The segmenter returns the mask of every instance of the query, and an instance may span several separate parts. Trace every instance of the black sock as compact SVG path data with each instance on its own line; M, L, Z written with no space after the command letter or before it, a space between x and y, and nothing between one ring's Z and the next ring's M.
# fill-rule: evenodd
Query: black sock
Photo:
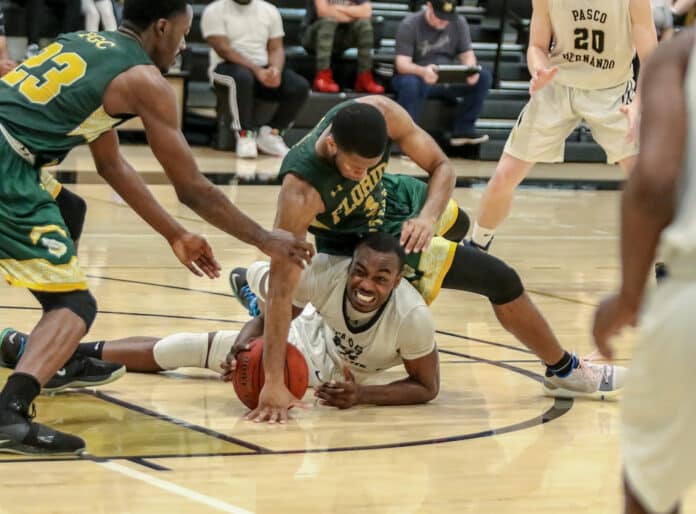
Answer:
M39 394L41 387L36 378L30 375L23 373L14 373L9 377L5 386L0 394L0 410L7 408L10 402L16 401L22 406L23 410L28 410L30 405Z
M103 347L106 341L99 341L87 342L79 344L77 348L76 353L84 356L91 357L98 359L102 359Z
M571 371L577 367L578 363L577 358L573 355L565 351L563 357L556 363L551 365L547 365L546 376L550 376L555 375L560 377L564 377L568 375Z

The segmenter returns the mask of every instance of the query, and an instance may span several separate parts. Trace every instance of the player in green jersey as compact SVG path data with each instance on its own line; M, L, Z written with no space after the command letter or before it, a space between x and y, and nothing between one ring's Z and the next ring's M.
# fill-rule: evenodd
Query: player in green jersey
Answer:
M502 261L475 248L459 244L468 228L465 215L451 199L455 174L448 159L432 138L416 125L399 105L385 97L368 96L341 104L327 113L317 126L286 155L281 170L283 179L276 218L276 225L302 237L307 230L315 234L318 252L349 254L362 234L381 229L399 237L408 255L407 275L429 304L436 297L441 287L478 293L487 297L501 325L535 353L547 365L544 393L552 396L604 398L615 395L620 388L624 370L614 366L598 366L582 360L562 348L546 321L529 298L517 273ZM285 421L288 407L298 403L283 384L284 354L290 320L291 298L300 273L281 262L272 259L265 323L264 367L266 378L258 408L247 416L255 420ZM402 151L431 176L427 186L411 177L386 173L390 139L398 143ZM366 300L372 297L369 291L361 291Z
M176 189L178 199L216 227L259 248L273 258L298 263L312 252L311 246L284 231L267 232L230 203L226 196L202 176L177 125L175 95L163 75L182 48L192 20L192 10L185 0L125 0L124 21L118 32L84 32L62 35L39 54L16 67L0 79L0 268L10 284L29 288L43 308L43 315L31 334L21 358L0 394L0 451L28 454L80 453L86 447L83 439L31 421L30 407L41 387L62 367L93 322L98 309L78 265L72 237L50 193L41 186L40 166L62 160L72 147L88 142L99 174L169 243L178 259L194 273L217 277L219 267L205 238L188 232L160 206L137 174L121 156L114 127L130 117L141 116L151 148Z

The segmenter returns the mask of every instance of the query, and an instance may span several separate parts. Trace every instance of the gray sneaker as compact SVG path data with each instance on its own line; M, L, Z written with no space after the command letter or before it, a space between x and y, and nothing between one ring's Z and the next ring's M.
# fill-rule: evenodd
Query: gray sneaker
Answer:
M621 391L625 380L626 368L608 364L593 364L585 359L580 359L578 367L571 371L567 377L550 376L545 378L543 385L545 395L560 398L576 398L580 397L603 400L615 398Z

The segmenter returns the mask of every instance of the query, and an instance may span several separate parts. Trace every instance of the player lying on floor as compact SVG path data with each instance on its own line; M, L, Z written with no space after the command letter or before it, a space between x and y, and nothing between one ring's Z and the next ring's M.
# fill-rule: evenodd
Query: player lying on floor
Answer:
M419 293L401 277L405 254L398 241L387 233L371 233L357 246L352 258L321 255L304 270L294 300L296 317L291 324L289 341L299 349L307 361L311 385L322 403L340 408L347 408L359 404L392 405L425 403L436 397L439 391L439 360L434 338L434 322L430 311ZM207 368L222 374L226 380L231 380L235 361L235 355L263 332L263 315L250 320L240 331L221 331L206 333L177 333L164 338L148 337L132 337L119 340L82 343L76 351L111 362L125 364L129 371L155 372L183 367ZM248 269L248 282L260 299L265 297L269 263L257 262ZM402 364L408 376L404 379L381 385L365 385L365 379Z

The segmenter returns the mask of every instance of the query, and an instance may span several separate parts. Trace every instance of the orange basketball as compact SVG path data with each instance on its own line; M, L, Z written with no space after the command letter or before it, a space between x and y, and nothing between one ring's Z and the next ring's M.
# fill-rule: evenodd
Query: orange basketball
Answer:
M237 356L237 364L233 382L234 389L238 397L244 405L251 409L257 408L260 392L265 382L262 359L263 351L263 338L258 338L252 342L248 351L240 352ZM287 342L286 351L286 357L284 377L285 384L293 395L298 398L302 398L306 391L309 381L307 364L303 356L297 348Z

